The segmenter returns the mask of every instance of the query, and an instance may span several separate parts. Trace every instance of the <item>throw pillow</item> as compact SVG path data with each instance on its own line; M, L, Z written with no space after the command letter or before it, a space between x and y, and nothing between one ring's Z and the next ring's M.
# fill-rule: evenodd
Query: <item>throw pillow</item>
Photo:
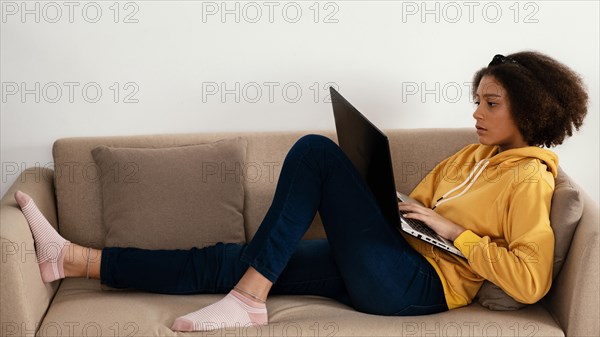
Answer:
M99 169L103 208L103 222L107 233L105 245L115 247L133 247L149 249L186 249L209 246L219 242L244 242L243 211L244 194L242 176L242 164L245 159L247 141L240 137L204 144L165 148L116 148L100 146L92 150L92 155Z
M555 279L561 269L568 252L577 226L583 214L584 203L578 188L564 172L559 165L558 174L555 181L555 189L552 200L550 216L551 225L555 235L555 243L553 273L553 279Z
M560 271L569 249L577 225L583 213L583 201L580 195L579 189L572 183L570 179L559 165L557 176L555 180L555 188L551 202L550 221L555 237L555 242L553 272L552 279L554 280ZM480 304L492 310L516 310L527 305L516 301L497 286L489 281L485 281L479 291L477 296Z

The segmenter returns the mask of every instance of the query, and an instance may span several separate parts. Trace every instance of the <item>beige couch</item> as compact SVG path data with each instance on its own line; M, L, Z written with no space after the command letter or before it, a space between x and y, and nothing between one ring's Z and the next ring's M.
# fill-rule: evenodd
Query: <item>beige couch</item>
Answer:
M175 318L217 300L222 295L198 295L174 296L131 291L102 291L99 280L67 279L47 284L42 283L35 259L32 237L27 224L13 198L14 191L19 189L31 194L45 215L61 234L73 242L98 248L103 246L105 234L101 221L101 192L98 181L83 179L82 170L93 161L90 150L99 145L139 147L143 146L158 147L202 143L235 136L244 136L248 141L246 161L256 163L271 163L275 175L263 174L259 181L244 182L243 232L246 240L251 238L270 204L283 158L292 144L306 132L246 132L117 137L70 138L56 141L53 148L54 166L63 168L59 177L48 168L32 168L24 172L2 199L1 207L1 336L37 335L52 336L130 336L175 335L169 328ZM434 315L410 317L387 317L363 314L332 300L314 296L272 296L268 302L270 325L259 328L213 331L194 335L234 335L254 336L303 335L310 336L381 335L536 336L599 336L599 224L598 205L584 194L584 212L576 230L567 259L549 294L540 302L516 311L493 311L481 306L477 301L466 307ZM478 141L471 129L424 129L420 130L388 130L398 191L410 191L435 164L467 144ZM318 215L305 238L324 236ZM333 131L318 132L335 139ZM72 167L72 174L65 174L64 167Z

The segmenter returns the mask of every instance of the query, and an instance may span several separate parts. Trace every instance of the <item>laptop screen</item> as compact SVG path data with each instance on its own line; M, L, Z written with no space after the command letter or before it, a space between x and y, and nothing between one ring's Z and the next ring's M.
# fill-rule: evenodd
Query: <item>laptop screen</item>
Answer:
M331 96L339 146L344 152L367 183L388 223L393 226L400 226L400 222L396 196L396 192L388 138L375 126L334 89L330 87Z

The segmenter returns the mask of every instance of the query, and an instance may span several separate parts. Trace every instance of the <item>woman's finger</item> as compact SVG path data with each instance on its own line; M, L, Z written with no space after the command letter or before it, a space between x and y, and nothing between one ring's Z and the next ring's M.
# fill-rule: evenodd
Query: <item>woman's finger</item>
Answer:
M423 208L422 206L410 203L409 203L402 202L398 203L398 206L403 209L409 210L414 209L418 209Z
M406 212L416 213L423 214L428 214L429 209L418 205L411 204L409 205L399 205L399 209Z
M418 220L424 222L423 217L423 215L418 213L407 213L402 216L413 219Z

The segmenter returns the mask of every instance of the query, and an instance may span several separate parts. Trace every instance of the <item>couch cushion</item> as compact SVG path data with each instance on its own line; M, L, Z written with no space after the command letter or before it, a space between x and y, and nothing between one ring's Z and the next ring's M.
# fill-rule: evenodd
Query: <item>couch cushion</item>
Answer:
M298 335L309 336L400 336L434 336L512 336L517 335L564 336L563 332L543 306L536 304L517 312L496 312L488 310L475 303L467 307L433 315L398 317L363 314L330 299L314 296L274 296L270 296L267 306L270 324L262 327L244 327L237 329L179 334L189 336L294 336ZM101 291L99 281L82 279L64 279L54 300L38 331L38 335L49 336L99 336L121 335L126 336L172 336L177 334L169 329L175 318L215 302L224 295L167 295L128 291L112 292Z
M107 232L105 245L115 247L135 247L149 249L181 249L200 248L220 242L243 242L243 204L242 167L246 150L246 140L238 137L205 144L163 148L116 148L103 145L92 149L92 155L98 167L102 191L102 207L103 223Z

